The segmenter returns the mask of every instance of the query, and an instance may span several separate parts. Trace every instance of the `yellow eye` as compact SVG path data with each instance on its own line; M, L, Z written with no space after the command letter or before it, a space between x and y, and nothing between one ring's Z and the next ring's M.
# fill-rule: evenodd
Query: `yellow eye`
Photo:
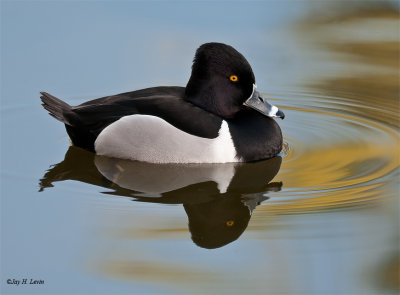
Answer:
M232 220L230 220L226 222L226 226L230 227L234 225L234 221Z
M235 75L231 75L230 78L231 81L236 82L238 81L238 77Z

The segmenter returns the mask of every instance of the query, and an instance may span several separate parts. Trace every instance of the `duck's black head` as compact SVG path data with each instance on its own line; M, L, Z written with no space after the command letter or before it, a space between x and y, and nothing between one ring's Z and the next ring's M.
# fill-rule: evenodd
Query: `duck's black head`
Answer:
M220 43L207 43L200 46L196 52L193 63L191 76L185 90L185 99L206 110L224 118L232 118L241 110L250 106L268 116L278 116L274 108L275 114L270 114L272 106L266 103L258 92L255 85L255 77L251 67L245 57L231 46ZM260 104L265 102L265 106Z
M243 55L238 52L231 46L219 43L207 43L200 46L196 52L192 68L192 73L185 92L186 99L198 106L218 115L225 118L231 118L240 110L245 100L251 95L255 78L251 67Z

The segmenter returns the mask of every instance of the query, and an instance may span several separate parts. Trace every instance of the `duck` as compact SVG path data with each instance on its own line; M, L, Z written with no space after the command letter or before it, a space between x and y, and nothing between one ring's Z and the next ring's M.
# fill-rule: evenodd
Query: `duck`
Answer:
M40 92L42 105L54 118L63 123L73 145L103 156L154 163L219 163L252 162L272 158L282 150L283 139L281 130L274 118L284 118L284 112L264 99L258 90L252 68L244 56L231 46L223 43L212 42L201 45L196 51L193 61L191 74L186 87L174 86L159 86L103 97L85 102L76 106L72 106L60 99L46 92Z

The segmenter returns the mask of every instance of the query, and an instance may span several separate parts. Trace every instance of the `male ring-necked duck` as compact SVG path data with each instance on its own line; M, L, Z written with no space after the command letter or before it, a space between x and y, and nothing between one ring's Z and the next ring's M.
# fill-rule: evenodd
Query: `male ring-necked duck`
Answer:
M256 86L253 70L243 55L230 46L219 43L205 43L196 52L189 81L185 87L154 87L92 100L76 106L71 106L59 99L45 92L41 92L42 105L51 115L64 124L73 144L101 155L157 163L217 163L254 161L273 157L282 150L282 134L279 126L271 117L285 118L283 112L263 99Z

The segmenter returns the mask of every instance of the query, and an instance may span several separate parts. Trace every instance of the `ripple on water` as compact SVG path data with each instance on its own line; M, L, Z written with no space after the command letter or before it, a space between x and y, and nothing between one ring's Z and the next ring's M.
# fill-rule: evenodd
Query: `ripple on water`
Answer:
M398 146L400 139L399 135L395 127L376 120L370 114L379 113L393 115L394 109L376 109L371 112L371 105L368 112L362 112L364 107L356 102L348 102L344 99L338 99L307 93L296 93L286 97L274 96L279 98L274 101L287 115L284 121L280 122L285 140L283 152L284 160L280 171L276 179L283 182L283 191L271 195L271 200L259 209L269 210L279 213L301 212L369 204L375 200L393 195L393 189L386 184L395 181L395 170L399 168Z

